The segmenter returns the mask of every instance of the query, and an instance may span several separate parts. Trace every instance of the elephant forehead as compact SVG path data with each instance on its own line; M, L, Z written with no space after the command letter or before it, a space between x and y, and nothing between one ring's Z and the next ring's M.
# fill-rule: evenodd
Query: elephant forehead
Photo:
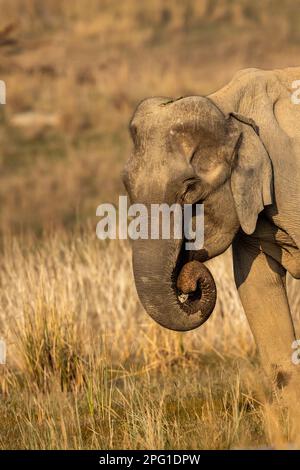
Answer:
M155 97L153 98L148 98L142 101L137 107L134 113L130 123L130 128L138 128L145 127L146 129L151 126L151 124L159 122L162 115L161 110L163 105L171 100L171 98L165 97Z
M158 97L148 98L144 100L138 105L132 118L131 123L134 126L150 125L157 123L163 123L171 125L178 123L183 123L185 120L203 118L204 120L208 116L219 119L222 114L218 108L208 98L200 96L189 96L175 99L167 97Z

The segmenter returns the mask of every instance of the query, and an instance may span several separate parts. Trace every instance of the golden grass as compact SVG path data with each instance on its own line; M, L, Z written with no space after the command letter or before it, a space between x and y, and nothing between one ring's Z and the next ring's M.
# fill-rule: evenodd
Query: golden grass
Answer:
M0 232L1 236L0 293L0 334L8 343L8 364L0 367L0 448L190 448L286 447L289 440L288 422L283 409L281 419L276 402L272 403L259 366L254 344L233 284L229 254L211 262L211 268L218 285L219 298L215 313L201 329L184 335L164 330L149 319L138 303L131 272L129 248L126 243L113 242L102 245L94 236L95 210L100 202L115 201L122 190L119 174L130 151L128 122L138 102L145 97L155 95L176 96L210 93L227 82L237 70L246 67L270 68L299 65L299 3L291 0L266 2L255 0L152 1L70 0L0 0L0 78L7 84L7 104L0 107ZM290 296L295 318L300 306L299 284L289 282Z
M204 326L193 332L180 334L162 329L149 319L137 301L130 265L130 251L127 243L114 241L106 244L97 240L91 228L85 233L69 235L57 232L42 240L5 238L0 271L0 290L1 334L8 343L8 365L0 366L1 416L0 448L52 449L57 448L124 448L144 449L197 448L218 449L270 446L281 448L288 444L288 424L284 412L280 424L273 404L267 403L270 398L259 366L250 332L242 311L232 279L229 253L209 264L218 284L219 300L214 314ZM291 301L298 303L297 295Z
M7 104L0 107L0 230L9 228L14 231L33 230L39 234L48 225L68 227L94 217L95 206L104 201L116 201L116 196L122 189L119 176L122 167L130 152L130 142L127 128L129 120L138 102L149 95L179 96L191 94L208 94L228 82L236 71L245 67L269 68L299 65L300 36L298 30L300 10L292 0L265 2L249 0L204 0L200 2L155 0L150 2L94 0L76 1L46 0L42 2L31 0L0 1L0 79L5 80L7 87ZM8 32L1 41L1 33L8 28Z

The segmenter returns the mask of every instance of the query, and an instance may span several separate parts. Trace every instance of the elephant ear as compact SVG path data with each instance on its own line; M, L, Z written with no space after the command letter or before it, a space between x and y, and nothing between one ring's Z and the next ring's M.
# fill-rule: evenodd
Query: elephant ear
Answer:
M266 205L272 204L273 200L273 174L271 160L258 134L258 129L254 122L242 116L232 114L228 119L236 119L247 125L242 125L242 138L233 163L231 178L231 187L238 217L242 228L245 233L251 235L254 231L256 226L258 215Z

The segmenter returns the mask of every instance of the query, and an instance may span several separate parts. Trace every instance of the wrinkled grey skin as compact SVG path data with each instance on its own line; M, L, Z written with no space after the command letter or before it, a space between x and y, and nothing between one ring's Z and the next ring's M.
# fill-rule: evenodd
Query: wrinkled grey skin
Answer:
M159 97L145 100L138 107L131 122L131 133L135 149L124 170L124 181L132 202L151 203L189 203L204 202L205 217L204 248L197 252L184 253L181 240L138 240L133 243L133 266L138 294L145 308L154 319L164 326L176 330L187 330L197 327L209 317L211 311L187 313L178 299L176 279L183 265L191 259L205 261L223 252L232 244L235 279L242 303L259 349L263 364L279 387L283 387L290 398L299 386L299 367L291 362L292 346L295 335L286 293L285 278L287 272L300 279L300 106L291 101L292 81L300 79L300 68L269 71L250 69L239 72L228 85L208 97L192 96L174 100Z

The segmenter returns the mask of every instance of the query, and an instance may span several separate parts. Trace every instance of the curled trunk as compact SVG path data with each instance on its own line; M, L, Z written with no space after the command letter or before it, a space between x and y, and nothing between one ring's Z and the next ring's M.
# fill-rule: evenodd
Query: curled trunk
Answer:
M214 280L209 270L199 261L190 261L184 264L180 255L181 242L166 240L140 240L134 242L133 257L133 267L137 291L144 308L155 321L166 328L178 331L188 331L196 328L205 322L211 314L214 308L216 300L216 288Z

